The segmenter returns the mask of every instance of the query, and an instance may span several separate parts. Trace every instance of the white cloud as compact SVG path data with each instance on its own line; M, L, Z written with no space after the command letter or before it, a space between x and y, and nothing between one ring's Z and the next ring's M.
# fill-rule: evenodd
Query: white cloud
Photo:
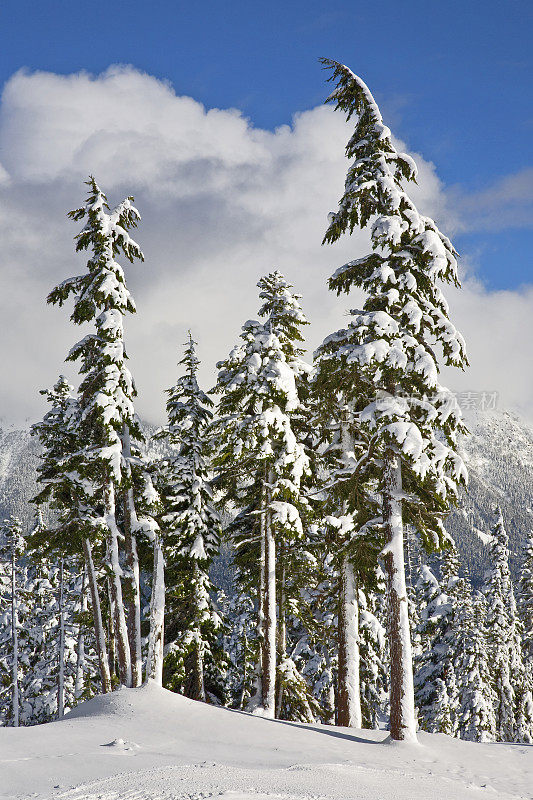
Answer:
M497 232L505 229L522 228L531 228L533 224L533 168L525 168L517 172L500 178L487 187L474 193L466 194L458 187L449 193L458 215L460 229L466 231L488 231Z
M50 385L65 367L63 360L72 343L82 335L68 321L68 310L46 307L45 296L55 283L83 268L83 258L74 254L72 239L78 229L64 214L84 200L83 180L92 172L114 202L133 193L143 218L136 235L146 254L146 264L127 266L128 282L138 305L138 314L127 321L127 344L139 390L138 410L152 420L163 420L163 389L174 382L177 358L189 326L199 341L205 384L214 381L214 362L224 357L237 339L242 322L258 313L257 279L277 266L303 295L303 306L312 322L308 333L311 350L328 332L342 324L344 309L355 302L327 292L326 279L337 266L366 252L367 234L359 232L332 247L321 247L327 212L337 206L347 166L343 150L350 131L340 115L323 106L295 116L293 124L271 132L255 128L236 110L206 110L191 98L176 96L170 86L131 68L112 68L97 78L84 74L66 76L18 73L6 85L0 110L0 239L3 248L0 275L1 353L5 379L0 394L0 415L17 421L38 416L44 408L37 389ZM518 328L533 318L533 297L526 293L489 293L479 284L469 283L461 294L451 293L457 324L465 330L473 365L466 378L453 378L458 387L498 390L507 405L521 405L533 415L532 380L523 366L531 333L526 339ZM433 165L417 156L421 181L412 191L422 211L435 216L449 233L459 224Z

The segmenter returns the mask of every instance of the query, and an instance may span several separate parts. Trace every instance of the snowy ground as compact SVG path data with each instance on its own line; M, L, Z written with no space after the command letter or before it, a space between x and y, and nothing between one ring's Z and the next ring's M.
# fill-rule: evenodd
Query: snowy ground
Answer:
M231 800L305 800L322 798L347 800L485 800L533 797L533 746L460 742L441 735L420 734L420 745L389 744L382 731L356 731L267 720L201 704L149 685L137 690L124 689L105 697L97 697L81 706L60 722L23 729L0 728L0 798L55 798L63 800L197 800L204 797Z

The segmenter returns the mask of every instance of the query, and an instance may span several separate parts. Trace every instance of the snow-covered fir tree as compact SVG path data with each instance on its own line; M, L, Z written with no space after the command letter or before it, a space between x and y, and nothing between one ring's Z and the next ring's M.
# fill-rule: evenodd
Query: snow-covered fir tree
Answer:
M49 293L48 302L61 305L74 294L74 307L70 318L76 325L94 321L95 332L86 336L71 349L67 360L80 362L80 372L83 377L79 390L80 413L75 434L84 443L82 459L75 455L73 462L81 477L90 480L104 509L99 526L105 537L107 568L111 599L111 607L120 683L127 685L139 685L141 681L140 602L139 573L136 536L144 533L157 544L156 524L151 516L138 517L132 492L134 467L138 465L138 455L133 446L143 438L134 410L135 385L126 363L123 324L124 315L135 311L134 301L127 289L123 267L114 259L121 253L129 260L144 259L139 247L127 231L136 226L140 217L129 196L111 211L105 195L92 177L88 181L88 196L84 206L71 212L69 216L76 221L85 220L85 225L77 237L76 250L91 250L86 273L63 281ZM118 546L124 536L126 569L122 569ZM124 511L123 530L118 527L119 507L122 502ZM158 623L156 618L152 615L152 627ZM127 586L123 595L122 578ZM127 604L128 620L124 611Z
M60 717L78 702L93 695L96 689L94 638L87 628L87 619L83 617L85 584L75 563L54 565L44 561L29 568L26 589L31 607L30 630L34 644L30 651L28 675L23 684L23 706L29 725L44 722ZM82 636L83 650L79 645Z
M359 415L364 403L359 373L356 365L347 361L343 352L343 331L339 331L319 348L315 354L316 370L313 383L314 394L317 401L315 414L319 438L324 449L323 468L325 479L323 513L327 514L324 520L328 547L334 558L337 580L338 605L337 616L338 665L336 703L336 721L339 726L358 727L362 726L360 667L358 585L374 581L381 537L381 521L375 497L376 483L370 468L363 475L358 467L369 446L359 424Z
M519 578L518 597L518 607L519 621L522 628L522 650L524 669L522 682L518 689L517 708L517 740L531 743L533 739L533 531L531 531L527 539Z
M256 711L272 718L275 714L276 701L277 647L276 545L281 542L289 544L302 539L303 531L300 513L302 508L301 483L308 470L309 459L304 446L301 429L302 405L298 391L298 380L308 369L301 360L297 344L301 340L300 327L306 322L298 300L282 276L276 272L262 279L258 284L263 304L259 314L267 318L265 322L249 321L243 326L242 343L233 349L226 360L218 364L219 374L215 391L220 394L217 462L226 490L226 497L239 503L239 494L248 513L242 522L248 522L259 547L258 597L261 651L261 689ZM250 512L259 517L259 525L250 519Z
M220 535L220 518L214 504L209 459L211 449L210 434L213 400L199 388L197 377L199 362L196 353L196 344L189 333L184 356L180 361L184 373L167 393L168 425L157 435L169 443L173 451L165 460L162 470L163 522L165 533L166 579L168 594L167 610L168 624L166 670L168 685L184 687L184 692L195 699L205 701L209 693L220 692L220 672L223 666L218 640L219 616L214 601L215 590L210 581L209 570L219 547ZM206 674L209 669L212 678L219 672L218 680L209 686Z
M229 698L229 705L240 710L245 710L254 694L255 690L258 647L258 634L256 616L252 595L238 588L234 594L228 597L222 592L218 592L217 603L222 617L226 622L223 633L223 650L227 660L226 681L226 691ZM240 582L237 574L236 581L238 587Z
M18 518L11 517L0 524L0 586L2 590L0 628L2 655L1 659L3 688L2 695L3 715L13 727L18 727L21 721L21 678L23 667L22 653L27 653L28 625L29 610L26 602L25 589L26 568L21 563L21 557L25 550L25 542L22 533L22 526Z
M517 689L523 685L525 672L522 656L520 630L517 614L516 604L509 566L509 541L505 526L501 509L496 506L495 513L495 521L492 531L490 550L492 567L487 575L484 588L487 604L487 626L491 669L496 700L495 711L497 739L501 741L515 741L517 737L517 723L519 700Z
M15 519L7 520L1 527L0 602L0 660L5 678L3 686L0 690L0 716L6 725L15 722L14 694L18 695L18 725L39 724L60 717L80 700L92 696L96 691L94 638L88 628L87 611L83 616L85 584L80 575L76 559L70 559L68 565L55 563L49 556L42 554L38 558L25 547L30 539L46 529L39 508L36 515L36 523L28 536L22 536L20 523ZM14 660L17 664L17 682L13 680L15 672ZM80 647L80 634L83 634L83 648Z
M314 690L316 685L310 662L316 657L316 649L313 645L308 627L306 626L304 608L309 597L309 590L316 585L319 578L318 562L312 551L313 544L306 525L303 537L292 543L281 537L278 548L277 582L278 590L278 657L276 711L276 716L282 719L310 722L320 718L321 714Z
M404 183L417 177L413 159L396 151L390 133L366 84L343 65L326 60L336 86L328 100L348 116L357 115L356 128L346 147L346 156L352 160L338 211L330 215L330 223L323 241L332 243L357 226L363 228L370 224L372 254L340 267L330 280L330 288L340 293L357 286L367 294L362 310L353 312L348 332L343 332L345 357L359 365L368 401L359 417L372 442L371 457L382 460L380 487L386 544L383 554L389 600L390 684L390 729L392 739L416 739L416 727L411 649L404 563L404 523L411 523L431 549L441 546L444 535L442 517L467 474L457 450L457 435L462 429L459 411L439 383L435 344L442 350L445 364L462 367L467 363L463 339L448 318L448 307L438 282L458 284L456 254L451 244L431 219L420 214L404 189Z
M41 516L28 537L29 546L42 560L44 556L54 560L60 557L74 558L82 552L91 595L91 606L102 689L104 693L111 691L111 679L98 582L98 576L93 557L93 549L100 546L99 537L100 514L95 498L96 488L92 481L83 476L84 455L82 442L78 435L80 408L79 402L73 395L73 389L64 376L60 376L52 390L41 390L50 405L42 421L32 426L31 434L37 437L41 445L41 459L38 469L38 482L41 488L34 500L39 506L47 502L54 514L53 524L44 525Z
M387 691L386 658L386 631L377 615L372 610L373 593L359 589L358 598L359 607L360 651L360 688L362 727L374 729L378 729L380 720L384 715Z
M529 532L524 550L523 559L520 571L517 602L519 615L523 630L523 651L524 661L533 668L533 530Z
M444 733L453 736L457 734L457 691L454 665L455 635L453 597L447 593L446 587L441 585L428 565L422 564L417 594L421 601L419 634L421 643L421 652L415 663L415 699L418 709L419 724L426 731Z
M473 599L467 581L463 581L458 588L456 620L455 668L459 700L458 717L459 738L481 742L494 741L496 730L496 722L494 709L496 698L493 690L485 625L485 606L483 597L479 595Z
M301 592L301 601L298 606L298 617L305 640L306 658L301 670L311 693L319 705L319 717L324 723L334 724L336 708L335 697L336 693L338 660L337 633L338 624L337 579L334 555L324 546L325 536L324 528L313 523L308 530L316 545L313 550L315 557L313 573Z

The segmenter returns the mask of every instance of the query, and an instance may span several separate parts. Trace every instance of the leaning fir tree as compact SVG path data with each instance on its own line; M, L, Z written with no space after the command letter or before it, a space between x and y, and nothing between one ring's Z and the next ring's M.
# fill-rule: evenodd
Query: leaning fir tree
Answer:
M359 419L370 440L368 457L382 462L380 489L386 543L383 553L389 603L389 631L391 674L391 739L416 739L412 661L404 561L404 524L412 524L430 549L440 548L445 537L441 520L457 493L458 485L466 482L466 470L457 451L457 435L462 429L459 412L440 384L436 348L442 350L445 364L464 367L467 363L463 339L448 318L448 306L438 283L458 284L456 254L452 245L431 219L420 214L403 188L405 183L416 178L416 168L410 156L397 152L390 133L366 84L346 67L330 60L323 60L337 86L328 99L349 118L357 116L356 128L346 147L346 156L352 160L337 213L330 214L330 223L323 241L334 244L344 233L370 225L372 253L340 267L329 281L331 290L348 293L355 286L367 294L362 310L352 312L344 353L351 362L356 362L371 393Z

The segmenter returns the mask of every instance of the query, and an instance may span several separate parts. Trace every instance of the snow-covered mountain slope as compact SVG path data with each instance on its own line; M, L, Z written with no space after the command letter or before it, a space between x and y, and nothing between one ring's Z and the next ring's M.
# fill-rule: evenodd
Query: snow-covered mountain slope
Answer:
M10 514L17 515L26 526L30 525L35 509L27 502L37 492L36 479L36 470L38 462L39 445L30 435L29 431L0 428L0 518L3 519Z
M494 522L493 509L497 503L501 506L510 543L511 567L515 575L523 557L523 547L527 533L533 526L533 428L521 419L507 412L497 411L484 411L471 416L466 420L471 435L465 440L464 446L469 475L469 486L460 508L452 513L445 524L457 541L465 563L475 582L479 582L488 566L488 535Z
M66 800L195 800L208 797L244 800L307 798L345 800L423 800L434 797L449 800L478 800L483 797L520 800L530 797L533 784L533 746L462 742L442 735L420 734L420 745L390 744L384 731L362 731L274 721L198 703L150 684L139 689L122 689L111 695L91 699L61 721L30 728L0 728L0 798L26 798Z
M492 508L497 502L501 505L510 540L511 564L515 574L522 555L522 548L527 533L533 525L533 428L518 417L504 411L483 411L466 419L470 433L464 444L470 479L469 489L463 500L461 508L451 514L446 524L457 542L465 564L475 583L479 583L488 564L486 538L492 524ZM36 492L35 472L38 461L38 444L26 431L0 430L0 519L11 513L18 515L26 525L30 525L35 510L27 502ZM216 578L225 591L229 591L232 579L231 555L225 549L215 568ZM152 442L149 453L154 456L162 454L164 447L161 442ZM146 435L154 434L156 427L145 425Z

